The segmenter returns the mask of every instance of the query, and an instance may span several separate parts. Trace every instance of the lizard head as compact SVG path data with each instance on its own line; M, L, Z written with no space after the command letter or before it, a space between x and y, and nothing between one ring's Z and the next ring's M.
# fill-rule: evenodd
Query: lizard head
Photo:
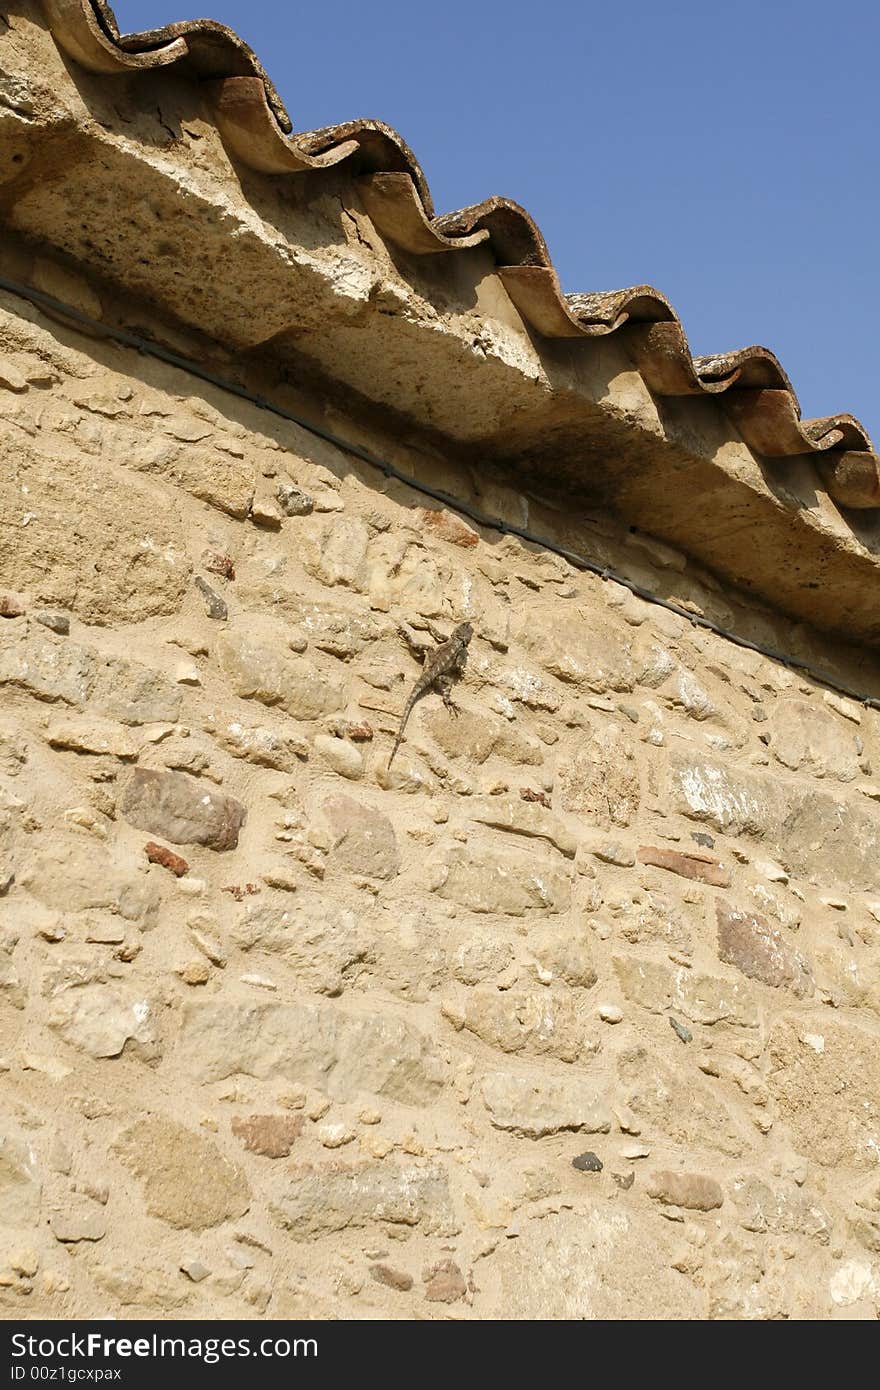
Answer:
M468 645L474 634L473 626L468 622L464 622L455 629L453 636L465 645Z

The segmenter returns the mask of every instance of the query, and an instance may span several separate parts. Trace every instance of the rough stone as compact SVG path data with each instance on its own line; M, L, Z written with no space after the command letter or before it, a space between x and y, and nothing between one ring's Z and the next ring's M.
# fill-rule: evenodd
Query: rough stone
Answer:
M770 748L777 761L792 771L802 771L818 778L830 778L843 782L852 782L860 773L860 759L854 735L826 712L805 701L784 699L776 706L770 720Z
M53 1234L58 1241L65 1244L75 1244L81 1242L97 1242L103 1239L107 1232L107 1221L104 1212L84 1209L52 1213L49 1224Z
M538 964L542 983L549 983L551 979L558 979L576 988L589 989L596 983L597 975L590 934L586 928L572 927L569 923L554 925L530 934L529 941L532 952Z
M407 1292L412 1289L414 1281L411 1275L382 1263L370 1265L371 1278L376 1282L400 1292Z
M138 767L131 775L120 800L120 812L132 825L178 844L197 844L219 851L234 849L238 843L239 833L246 817L245 807L234 798L206 788L203 783L182 773L157 771Z
M684 1275L673 1269L665 1231L658 1231L656 1221L617 1205L595 1205L591 1209L553 1213L524 1224L517 1240L506 1242L495 1258L494 1269L500 1280L500 1300L507 1318L522 1320L593 1320L629 1318L673 1319L705 1316L705 1295ZM474 1311L479 1317L496 1303L488 1289L474 1298Z
M386 815L349 797L341 796L330 797L322 803L321 810L333 836L330 857L332 865L340 871L379 880L389 880L399 872L400 860L393 824Z
M641 800L640 780L633 745L618 726L612 724L593 732L585 747L580 748L572 760L561 768L559 776L561 803L566 811L589 815L601 828L627 827L638 813Z
M61 992L50 1004L46 1022L66 1042L95 1058L117 1058L127 1047L146 1061L155 1061L160 1053L155 1032L152 1009L148 999L132 997L130 988L123 991L104 984L94 983Z
M121 1307L134 1307L171 1313L185 1306L189 1298L189 1290L180 1286L184 1281L170 1282L167 1269L138 1267L129 1269L120 1266L100 1264L95 1266L92 1272L98 1287Z
M544 751L539 741L490 711L470 709L461 704L458 717L451 719L444 708L418 707L411 722L418 724L419 720L439 748L450 758L461 759L480 765L486 762L492 754L515 765L538 766L544 761Z
M248 1151L273 1159L289 1156L294 1143L302 1132L304 1121L303 1116L286 1114L254 1115L244 1117L233 1117L231 1124L232 1132L241 1140Z
M578 838L560 819L538 804L527 802L520 798L493 797L469 809L471 818L478 823L500 830L505 830L522 837L546 841L568 858L574 858L578 845Z
M569 874L550 861L537 861L534 853L497 853L452 846L441 859L429 867L431 885L440 897L451 900L477 913L496 913L519 917L537 911L556 913L565 911L569 907L571 891Z
M11 1134L7 1131L0 1140L0 1227L27 1227L37 1224L40 1211L42 1188L42 1178L35 1150L29 1142Z
M337 1100L351 1100L361 1091L380 1095L411 1105L424 1105L437 1098L446 1078L446 1065L432 1041L411 1025L389 1014L343 1014L330 1003L289 1003L224 1000L189 1000L184 1008L178 1054L180 1066L196 1081L213 1081L242 1073L262 1079L276 1077L319 1087Z
M154 873L149 873L141 856L117 846L111 851L103 846L56 842L52 849L32 855L20 876L21 885L43 904L54 911L61 902L67 912L81 912L93 909L106 909L147 930L155 925L159 904L159 889Z
M723 1189L713 1177L701 1174L662 1170L651 1173L646 1189L649 1196L665 1205L672 1205L699 1211L711 1211L722 1206L724 1199Z
M314 510L315 504L314 499L301 489L292 483L284 482L277 487L276 496L285 515L290 516L303 516L311 514Z
M138 753L138 745L127 731L110 722L96 719L68 719L52 721L46 735L47 741L52 747L71 750L83 753L106 754L123 759L134 759Z
M177 1229L202 1230L243 1215L250 1207L251 1195L245 1175L224 1157L213 1142L174 1121L158 1116L152 1116L137 1122L118 1136L113 1145L114 1152L139 1182L148 1212Z
M832 1217L818 1202L792 1184L772 1185L757 1176L747 1176L733 1182L729 1191L744 1229L762 1234L807 1236L824 1245L829 1243L833 1225Z
M292 970L299 985L329 996L339 995L357 976L368 954L364 933L356 916L323 897L311 894L299 894L292 906L281 908L248 904L232 929L233 940L246 952L258 951L281 957Z
M460 1013L453 1007L444 1005L444 1012L456 1026L464 1026L488 1045L504 1052L554 1056L563 1061L572 1062L579 1058L585 1046L585 1027L577 1005L570 994L550 994L545 990L534 992L519 990L500 991L482 985L470 991Z
M452 1304L463 1298L468 1291L466 1282L458 1265L452 1260L447 1258L436 1263L426 1270L424 1276L426 1301Z
M749 977L771 986L785 988L802 998L813 994L814 986L810 966L801 954L789 947L779 930L772 926L760 915L739 910L722 900L717 900L716 908L719 959L735 966Z
M345 683L330 679L310 662L289 652L284 624L250 620L246 627L225 630L217 644L217 659L234 692L242 698L255 700L267 706L278 706L296 719L312 721L343 709L347 699Z
M793 1136L798 1151L831 1170L845 1166L863 1169L876 1169L880 1123L880 1061L875 1034L863 1028L826 1019L813 1021L812 1026L796 1015L783 1015L774 1021L768 1040L769 1071L766 1083L779 1109L780 1117Z
M424 1235L452 1235L459 1229L453 1213L446 1171L436 1163L399 1165L376 1162L364 1162L350 1165L334 1164L323 1167L305 1166L294 1171L288 1184L270 1207L274 1220L296 1240L305 1241L348 1229L360 1229L377 1224L405 1230L419 1228Z
M625 995L633 1002L655 1013L664 1013L673 1008L682 1013L692 1022L707 1025L728 1022L747 1028L757 1027L759 1020L758 1009L751 991L738 981L696 972L685 966L673 967L666 963L633 956L615 956L612 961Z
M618 1072L629 1109L646 1126L654 1127L687 1152L697 1145L732 1156L742 1154L745 1141L725 1104L691 1074L683 1075L679 1067L673 1067L640 1045L623 1052L618 1059Z
M663 868L684 877L697 880L719 887L729 887L731 880L729 870L718 861L707 854L692 852L685 853L656 847L640 846L638 853L639 862Z
M482 1081L482 1096L495 1128L535 1138L567 1130L589 1133L609 1133L612 1121L610 1110L596 1090L578 1078L546 1076L521 1075L511 1072L491 1072Z
M309 753L308 741L296 734L282 729L277 730L264 726L245 726L236 721L217 729L216 734L219 742L235 757L244 759L258 766L273 768L283 772L293 772L301 762L307 760Z
M96 665L93 655L86 649L74 643L58 643L39 637L30 637L16 623L12 632L4 625L0 630L0 683L19 687L39 700L64 703L77 707L84 706L96 682Z

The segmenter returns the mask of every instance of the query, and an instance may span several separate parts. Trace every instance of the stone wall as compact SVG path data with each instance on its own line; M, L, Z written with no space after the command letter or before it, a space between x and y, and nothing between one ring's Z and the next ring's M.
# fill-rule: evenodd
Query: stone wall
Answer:
M300 430L166 367L68 331L5 297L0 308L0 700L0 1305L7 1316L458 1318L875 1317L880 1311L880 796L878 715L789 669L730 643L534 547L478 530ZM584 550L663 595L878 691L870 664L722 589L682 555L606 516L570 517L392 438L368 441L439 486ZM390 771L390 743L418 665L412 653L467 617L477 629L454 717L433 694L418 705Z

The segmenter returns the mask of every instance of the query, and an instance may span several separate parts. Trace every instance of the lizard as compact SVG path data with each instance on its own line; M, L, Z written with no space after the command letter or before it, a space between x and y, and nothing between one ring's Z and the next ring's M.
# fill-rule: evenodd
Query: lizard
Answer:
M426 656L424 670L415 683L405 705L388 765L389 769L401 742L408 719L416 702L432 688L437 690L448 709L457 713L457 709L451 697L450 688L452 681L463 673L467 657L468 647L473 635L473 628L470 623L464 622L456 627L450 637L439 645Z

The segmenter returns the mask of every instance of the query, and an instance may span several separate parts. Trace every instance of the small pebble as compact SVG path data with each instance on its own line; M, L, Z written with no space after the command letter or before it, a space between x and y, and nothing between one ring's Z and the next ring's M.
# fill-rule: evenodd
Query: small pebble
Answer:
M673 1030L681 1041L685 1043L691 1042L693 1036L691 1032L686 1026L670 1015L669 1022Z
M324 1147L333 1149L341 1147L353 1141L355 1137L354 1133L344 1124L328 1124L319 1127L317 1133L319 1140Z
M276 497L284 513L288 516L302 516L310 514L314 510L315 504L314 499L295 485L290 483L281 483L277 488Z
M599 1016L602 1021L611 1024L615 1024L620 1023L623 1019L623 1011L619 1006L609 1003L604 1003L599 1005L598 1010Z
M602 1171L604 1165L597 1155L591 1151L587 1151L575 1157L572 1161L572 1166L580 1171L598 1172Z
M70 627L70 621L68 615L60 612L38 611L32 616L41 624L59 635L69 635Z
M214 591L201 576L196 576L194 582L196 587L204 598L207 615L212 619L225 620L228 616L228 610L227 605L223 598Z

